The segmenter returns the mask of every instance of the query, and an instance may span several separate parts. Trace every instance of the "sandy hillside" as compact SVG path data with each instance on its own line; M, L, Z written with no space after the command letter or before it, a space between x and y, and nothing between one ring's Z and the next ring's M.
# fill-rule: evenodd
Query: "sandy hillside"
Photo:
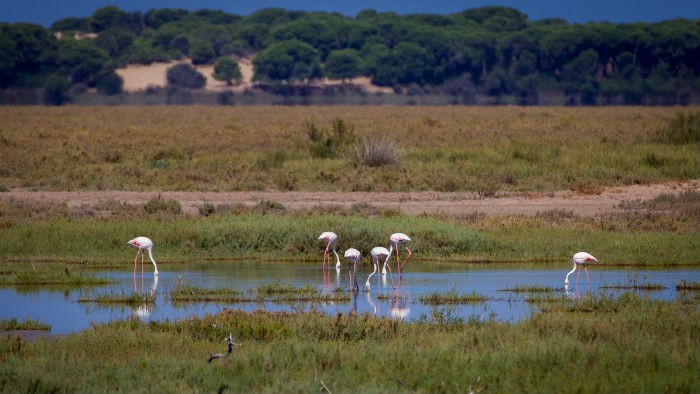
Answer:
M155 63L148 65L131 64L124 68L116 69L117 74L121 76L124 82L123 89L127 92L133 92L145 90L148 88L156 88L165 87L167 83L166 77L167 69L179 62L170 62L166 63ZM205 89L211 91L216 91L231 90L235 92L241 92L252 87L253 68L252 59L248 58L239 59L239 65L242 75L242 82L238 85L231 87L227 86L225 82L219 81L213 78L214 65L195 66L196 69L206 77L206 82ZM388 93L393 90L389 88L384 88L373 85L368 77L359 77L349 81L348 83L359 86L368 93L377 93L379 92ZM316 83L316 85L339 85L344 81L324 79ZM190 60L185 60L186 63L191 64Z

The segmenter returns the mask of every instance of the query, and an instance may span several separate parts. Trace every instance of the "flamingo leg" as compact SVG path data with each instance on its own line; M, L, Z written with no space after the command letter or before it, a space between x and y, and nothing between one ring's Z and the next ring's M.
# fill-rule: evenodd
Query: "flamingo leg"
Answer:
M136 275L136 271L137 261L140 251L141 253L140 248L137 252L137 253L134 260L134 276Z
M576 282L577 284L580 276L581 271L579 268L578 273L576 278Z
M324 254L324 259L322 265L322 267L325 267L326 259L328 260L328 265L330 269L330 257L329 253L330 243L328 243L325 249Z
M141 253L142 259L142 278L144 274L144 264L145 252L143 252Z
M405 245L404 246L406 250L407 250L408 254L401 265L401 270L410 256L411 258L412 253L409 248ZM398 249L397 247L397 251L398 253Z
M590 283L590 281L588 271L586 266L584 266L584 269L586 274L587 282Z
M396 250L397 263L398 275L401 276L401 265L399 255L399 245L397 245Z

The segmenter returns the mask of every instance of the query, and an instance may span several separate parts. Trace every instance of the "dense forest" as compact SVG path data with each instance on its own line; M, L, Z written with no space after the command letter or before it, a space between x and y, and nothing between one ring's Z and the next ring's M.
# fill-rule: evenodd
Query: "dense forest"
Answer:
M447 15L423 14L402 15L365 10L352 17L334 13L290 11L274 8L262 9L246 17L213 10L153 9L146 12L125 12L114 6L99 8L89 18L62 18L47 28L29 23L0 23L0 86L3 103L31 102L38 91L44 104L61 104L84 92L108 96L124 95L122 78L114 71L127 65L190 59L193 65L215 64L215 78L234 84L241 78L236 59L253 58L256 88L274 95L289 96L309 94L303 85L323 77L346 80L365 75L376 85L392 88L397 95L440 95L452 98L452 104L507 103L534 105L549 103L548 96L562 97L562 104L581 105L641 104L646 105L682 105L700 102L700 20L679 19L657 23L614 24L606 23L572 24L560 19L529 20L527 15L510 7L481 7ZM204 85L204 79L188 62L168 71L168 90L195 92Z

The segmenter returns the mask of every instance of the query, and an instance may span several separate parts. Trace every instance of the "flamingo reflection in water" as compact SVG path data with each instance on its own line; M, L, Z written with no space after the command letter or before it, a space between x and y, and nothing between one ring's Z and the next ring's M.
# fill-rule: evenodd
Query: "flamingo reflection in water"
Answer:
M159 277L154 275L153 281L150 287L148 296L142 297L143 302L134 309L132 311L132 316L136 318L142 319L148 319L154 310L158 284ZM136 291L136 279L134 275L135 293ZM141 293L143 296L143 276L142 279L142 289Z
M392 295L392 299L389 311L389 315L391 318L404 320L403 319L407 318L410 313L410 308L407 306L410 301L410 297L407 295L402 295L397 292Z

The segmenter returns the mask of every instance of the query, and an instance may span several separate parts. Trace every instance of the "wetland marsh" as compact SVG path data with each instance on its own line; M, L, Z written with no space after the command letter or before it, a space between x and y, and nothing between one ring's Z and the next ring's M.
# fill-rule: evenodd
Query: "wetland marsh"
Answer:
M311 392L697 392L700 388L700 299L697 292L700 272L700 142L692 122L679 128L678 120L696 119L697 108L612 107L608 108L468 107L337 107L59 107L0 107L0 310L5 332L0 337L0 392ZM400 231L411 235L413 253L397 289L375 277L372 292L347 292L347 270L322 272L319 234L330 229L339 234L339 252L355 246L365 255L358 276L361 288L369 272L368 253L371 246L386 246L389 233ZM390 137L401 151L393 165L365 165L350 149L358 140ZM134 250L125 242L139 234L153 238L160 273L157 285L146 264L146 276L132 276ZM571 268L571 254L583 249L601 260L589 268L592 283L563 288L563 277ZM207 362L211 354L225 352L228 334L239 344L228 357ZM449 209L427 208L436 200L452 202ZM651 191L634 197L619 197L632 188ZM47 330L55 335L33 337L26 330ZM300 203L298 192L314 197ZM226 193L246 193L244 200ZM366 200L350 201L363 192Z

